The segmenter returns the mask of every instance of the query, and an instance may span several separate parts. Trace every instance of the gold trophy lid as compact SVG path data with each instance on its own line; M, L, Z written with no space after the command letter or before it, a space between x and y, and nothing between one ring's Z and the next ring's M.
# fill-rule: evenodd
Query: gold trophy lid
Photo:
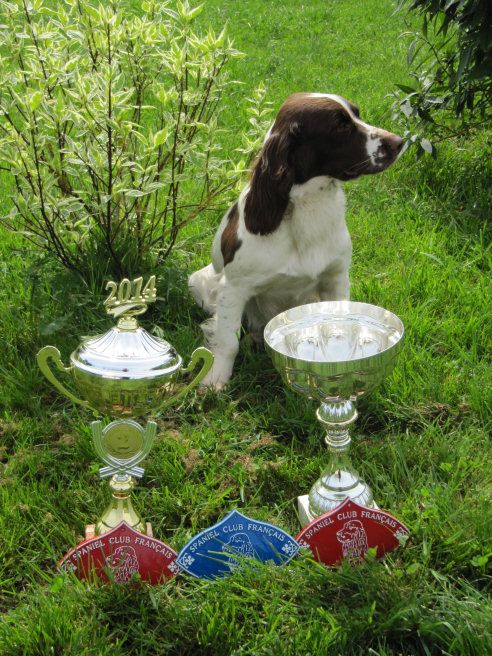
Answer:
M142 290L143 279L139 278L131 282L126 279L117 284L109 281L107 287L111 292L105 303L108 313L118 318L117 324L104 334L86 338L70 356L73 367L98 377L117 379L134 380L171 376L181 368L182 359L173 347L165 340L152 335L139 326L135 316L147 310L147 304L156 300L155 285L155 275L149 281Z

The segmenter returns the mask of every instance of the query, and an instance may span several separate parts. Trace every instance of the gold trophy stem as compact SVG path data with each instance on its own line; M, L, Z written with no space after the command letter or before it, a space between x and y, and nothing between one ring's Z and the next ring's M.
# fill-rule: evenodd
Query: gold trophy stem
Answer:
M112 500L110 504L106 509L96 525L96 534L100 535L114 528L124 521L135 530L146 533L146 525L134 509L131 500L131 492L136 484L134 478L128 475L117 475L112 477L109 483L112 493Z

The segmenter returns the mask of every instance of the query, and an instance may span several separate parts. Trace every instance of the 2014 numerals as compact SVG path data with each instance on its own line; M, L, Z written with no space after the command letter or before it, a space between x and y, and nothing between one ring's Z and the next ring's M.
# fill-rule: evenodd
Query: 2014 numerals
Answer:
M156 276L152 275L143 287L143 277L139 277L132 280L125 278L118 283L109 280L105 289L110 291L109 295L104 302L104 305L109 308L129 303L142 303L147 304L156 300Z

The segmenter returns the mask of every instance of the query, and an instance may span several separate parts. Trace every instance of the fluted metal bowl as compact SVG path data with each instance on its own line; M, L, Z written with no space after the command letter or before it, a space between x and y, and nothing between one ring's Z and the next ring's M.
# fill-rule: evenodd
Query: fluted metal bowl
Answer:
M167 341L153 336L140 327L128 332L115 326L105 334L86 339L70 356L73 379L81 397L87 400L90 406L105 414L146 416L158 407L163 398L172 394L182 366L182 358Z
M308 397L324 402L356 399L376 387L392 370L401 347L404 330L403 323L396 315L380 307L369 304L349 301L334 301L307 304L290 309L274 317L267 325L264 332L265 343L274 364L286 384L292 389Z

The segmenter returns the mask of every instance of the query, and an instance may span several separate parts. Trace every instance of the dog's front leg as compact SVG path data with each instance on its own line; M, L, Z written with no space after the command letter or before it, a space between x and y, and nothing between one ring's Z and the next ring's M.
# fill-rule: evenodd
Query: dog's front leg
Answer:
M203 323L202 327L207 345L212 351L214 355L214 362L212 368L202 382L204 386L211 386L217 389L222 388L230 379L235 358L239 348L239 333L243 312L250 295L246 293L244 288L236 287L224 279L220 284L217 296L216 312L213 318Z
M349 300L350 296L350 285L349 274L347 269L327 272L322 275L318 288L319 297L321 301L330 301Z

